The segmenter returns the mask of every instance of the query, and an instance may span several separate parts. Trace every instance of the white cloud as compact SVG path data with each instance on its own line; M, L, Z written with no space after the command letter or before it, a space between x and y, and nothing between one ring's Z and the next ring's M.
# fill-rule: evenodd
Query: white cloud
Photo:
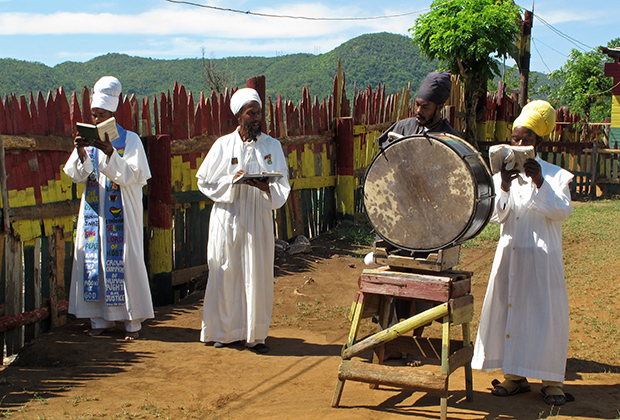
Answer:
M336 21L272 18L220 11L191 6L172 5L136 14L56 12L49 14L14 12L0 14L0 35L55 35L78 34L140 35L176 35L222 37L233 39L262 39L276 37L298 38L302 39L311 36L324 36L330 34L341 34L351 31L362 33L385 31L404 34L412 26L414 17L357 21ZM312 4L297 3L275 8L252 9L252 11L269 14L296 16L324 17L343 16L367 16L362 9L350 7L329 7L318 3Z

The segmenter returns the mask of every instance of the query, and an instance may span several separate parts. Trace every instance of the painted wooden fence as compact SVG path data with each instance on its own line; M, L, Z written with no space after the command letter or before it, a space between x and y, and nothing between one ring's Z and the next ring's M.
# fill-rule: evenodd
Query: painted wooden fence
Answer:
M0 340L8 356L17 352L24 343L49 328L63 323L67 308L66 295L70 279L75 219L83 186L74 184L63 174L62 167L73 147L72 137L76 121L91 122L89 89L67 95L61 87L52 92L32 94L28 97L5 96L0 102L0 173L3 228L0 232L0 252L3 256L0 277ZM205 155L217 137L235 129L236 121L229 108L231 92L194 95L176 83L171 91L140 100L134 96L122 96L116 118L122 126L141 135L148 155L153 176L145 190L145 253L155 305L172 303L206 281L206 248L211 202L198 191L195 175ZM280 140L288 160L292 192L285 206L274 213L277 237L286 240L302 235L313 237L332 228L341 218L352 218L363 213L361 187L366 169L378 151L376 138L394 122L412 115L412 97L409 85L397 94L387 95L382 84L375 91L369 87L357 92L349 99L344 89L344 73L339 68L334 80L333 94L326 98L312 98L307 88L302 88L302 99L297 105L283 98L265 98L265 78L259 77L248 80L247 85L258 90L264 102L265 113L264 130ZM596 127L588 131L590 137L582 139L570 114L561 109L562 118L551 143L545 144L544 158L583 176L576 189L590 194L594 182L617 182L618 177L617 147L601 147L598 140L604 127ZM484 135L481 144L483 149L494 142L506 141L516 112L514 97L487 95L487 121L480 122ZM456 79L454 92L444 113L456 129L463 131L462 92Z

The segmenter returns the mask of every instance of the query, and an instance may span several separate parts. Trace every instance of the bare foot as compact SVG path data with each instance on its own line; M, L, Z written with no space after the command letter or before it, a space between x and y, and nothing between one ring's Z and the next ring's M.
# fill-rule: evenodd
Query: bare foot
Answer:
M135 340L139 338L139 332L135 331L137 332L126 332L125 339L126 340L131 341Z
M412 356L408 356L406 361L406 365L408 366L415 367L423 366L421 365L423 364L421 360L413 357Z

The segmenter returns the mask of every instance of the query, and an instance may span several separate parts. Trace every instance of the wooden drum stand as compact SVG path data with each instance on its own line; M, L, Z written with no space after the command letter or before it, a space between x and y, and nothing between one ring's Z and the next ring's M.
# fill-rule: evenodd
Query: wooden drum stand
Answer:
M352 307L352 323L347 342L342 350L342 361L339 368L337 385L332 400L332 407L338 407L346 380L370 383L373 388L382 385L440 394L441 419L446 420L449 376L459 367L465 367L466 400L471 402L473 395L471 360L473 353L469 326L474 314L473 297L470 293L472 272L450 270L458 261L461 247L457 246L428 255L425 259L394 256L381 252L380 248L375 247L375 261L386 266L380 268L364 270L359 279L360 290ZM440 373L428 371L421 367L398 367L382 365L386 349L400 351L416 357L439 359L441 368ZM401 298L433 302L434 307L390 326L389 322L392 298ZM409 332L438 319L442 324L442 339L403 336ZM356 343L361 319L376 315L379 319L378 332ZM350 359L372 349L374 351L372 363L354 361ZM451 340L451 326L462 326L462 340Z

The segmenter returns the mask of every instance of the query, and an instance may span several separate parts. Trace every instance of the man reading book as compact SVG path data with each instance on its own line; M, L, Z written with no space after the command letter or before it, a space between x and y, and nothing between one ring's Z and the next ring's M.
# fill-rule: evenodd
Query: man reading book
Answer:
M143 252L143 217L142 190L151 174L142 142L138 135L117 125L118 137L112 141L106 132L103 139L95 138L91 147L87 139L79 135L74 138L74 149L64 167L64 171L74 182L86 184L82 197L77 225L69 302L69 312L79 318L89 318L91 323L89 335L96 336L107 330L114 329L116 321L124 321L125 339L132 340L137 339L143 321L154 316L148 279ZM95 84L91 104L93 121L98 124L113 117L119 103L121 84L114 76L104 76Z
M245 346L260 354L270 351L265 343L271 319L273 296L274 230L273 210L279 208L286 202L290 189L288 178L288 165L279 141L261 132L262 119L262 101L255 89L245 88L237 91L231 98L231 110L238 119L239 127L233 132L218 139L211 148L197 172L199 190L214 202L210 218L207 251L208 255L209 277L205 293L201 337L201 342L214 342L214 347L219 348L235 342L244 342ZM271 173L277 172L283 176L264 179L246 179L241 185L234 182L246 173L257 174L264 172Z

